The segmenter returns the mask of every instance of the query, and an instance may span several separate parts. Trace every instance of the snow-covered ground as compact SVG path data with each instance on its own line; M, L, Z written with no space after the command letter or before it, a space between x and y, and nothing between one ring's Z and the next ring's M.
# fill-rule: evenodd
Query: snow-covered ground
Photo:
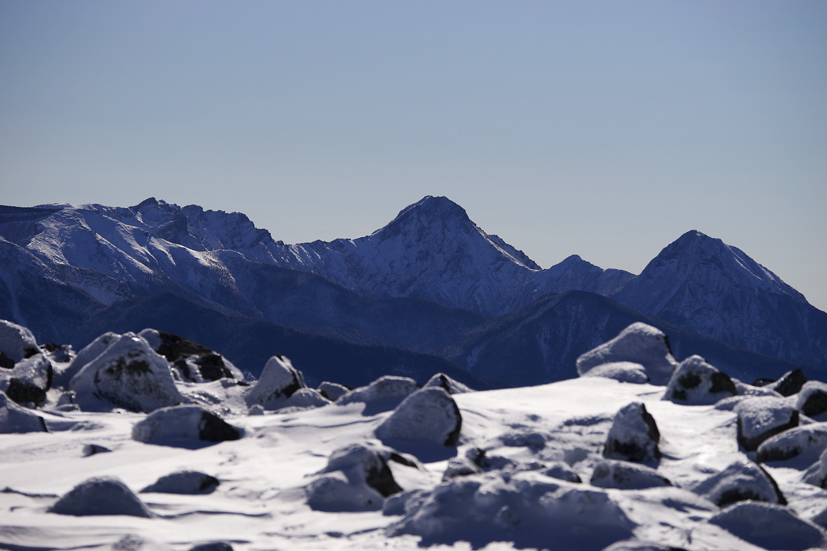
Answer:
M623 345L594 354L610 362L636 362L604 371L615 378L591 376L534 387L474 392L442 379L417 392L401 377L347 393L331 404L302 381L285 359L273 358L261 378L271 381L267 402L262 399L264 387L245 387L225 378L210 382L175 381L182 394L240 430L240 438L214 442L196 438L199 429L174 431L189 422L194 406L154 409L150 414L109 407L67 404L61 390L51 389L45 406L25 410L43 418L49 431L0 434L0 549L189 549L202 544L223 542L238 550L299 549L606 549L684 549L691 550L824 548L827 519L827 490L821 489L827 470L827 439L805 436L820 433L824 414L795 416L807 429L794 458L757 465L754 461L776 438L769 438L755 453L739 448L739 422L751 437L789 418L790 406L804 409L803 392L784 397L769 388L732 384L693 382L690 360L669 387L674 396L678 384L716 396L728 387L739 394L705 405L687 405L676 399L664 400L667 386L624 382L623 368L650 374L675 361L655 346L633 358L624 356L632 337L658 344L656 330L643 326L631 331ZM150 516L88 514L103 503L114 512L125 500L107 492L116 485L106 476L121 481L142 502ZM744 407L753 394L774 396L760 399L785 415L755 415L756 408ZM647 440L655 455L634 459L628 443ZM73 488L98 477L102 491L78 497ZM108 339L122 348L125 337L136 342L145 358L151 339L131 336ZM175 483L158 479L180 471L195 471L216 479L217 485L200 475L181 476ZM101 379L81 367L72 378L85 384ZM87 363L104 374L107 358L99 353ZM809 382L807 396L817 394L822 385ZM157 438L135 425L159 429ZM458 441L449 433L460 426ZM184 493L159 493L163 487ZM621 444L606 445L610 435ZM58 375L69 367L55 364ZM451 399L462 418L459 426ZM158 482L153 491L140 491Z

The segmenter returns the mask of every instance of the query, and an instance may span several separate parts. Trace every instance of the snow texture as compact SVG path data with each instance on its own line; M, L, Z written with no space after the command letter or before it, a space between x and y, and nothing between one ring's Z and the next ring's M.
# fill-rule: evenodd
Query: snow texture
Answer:
M99 400L106 402L112 406L120 407L130 411L149 412L184 402L184 398L176 387L166 360L151 349L146 341L133 333L127 333L115 339L72 378L69 384L70 389L77 393L77 402L84 410L97 409Z
M738 461L731 464L720 472L699 483L693 488L694 492L723 507L736 502L747 500L753 500L773 503L786 504L786 501L775 482L769 474L759 466L749 461Z
M457 446L462 425L462 417L456 403L447 392L440 387L432 387L419 390L405 398L393 412L376 430L377 437L383 440L394 439L421 439L448 446Z
M84 516L111 515L124 515L151 518L152 514L134 493L119 479L112 477L96 477L81 483L59 499L49 510L53 513L65 515Z
M678 364L672 355L666 335L658 329L640 322L636 322L629 326L613 339L578 357L576 364L578 373L582 376L592 369L600 365L617 362L630 362L642 365L652 383L660 385L667 383Z
M688 405L709 405L714 404L720 400L737 394L737 389L729 376L710 365L701 357L694 355L681 362L672 376L667 386L664 399Z
M132 432L132 439L142 442L164 443L173 445L180 441L195 440L211 442L219 442L238 439L242 436L240 430L227 423L215 415L197 406L177 406L156 410L134 426Z
M817 548L822 548L825 544L825 534L818 526L797 517L787 509L776 505L748 501L732 505L711 518L708 522L719 526L748 542L765 549L795 551Z
M643 465L613 460L603 460L596 464L590 481L591 485L604 488L633 489L641 489L673 485L668 479L661 475L654 469Z
M655 462L662 456L658 447L660 439L660 433L653 417L648 412L644 404L639 402L633 402L620 409L615 416L603 450L603 456L610 459L618 459L636 462Z
M799 425L799 412L784 399L769 397L751 397L738 403L734 409L738 416L738 432L739 444L747 451L755 451L761 443L775 435Z

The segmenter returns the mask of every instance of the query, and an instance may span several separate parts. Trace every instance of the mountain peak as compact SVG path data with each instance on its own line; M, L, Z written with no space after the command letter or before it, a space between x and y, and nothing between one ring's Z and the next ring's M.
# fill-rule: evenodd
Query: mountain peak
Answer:
M433 197L429 195L402 210L390 223L373 233L383 239L397 235L406 228L418 228L440 226L452 226L456 224L480 231L467 215L466 211L460 206L444 196Z

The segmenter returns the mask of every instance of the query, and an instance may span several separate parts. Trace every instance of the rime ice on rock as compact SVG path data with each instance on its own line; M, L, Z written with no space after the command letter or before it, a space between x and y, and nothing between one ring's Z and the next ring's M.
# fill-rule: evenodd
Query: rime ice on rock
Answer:
M822 548L825 544L825 533L814 524L797 517L787 508L776 505L751 501L746 501L730 506L711 518L708 522L721 527L738 537L756 546L767 549L793 551L802 551L813 548Z
M181 380L193 382L200 382L213 381L223 378L238 380L243 380L243 375L240 370L224 358L207 347L189 340L177 335L147 328L138 334L146 340L155 351L166 358Z
M612 460L603 460L596 464L590 481L591 485L604 488L633 489L641 489L668 486L672 485L668 479L659 474L656 470L644 465Z
M473 392L473 390L465 385L449 377L443 373L437 373L429 379L422 388L438 387L443 389L450 394L460 394L469 392Z
M135 494L124 484L119 479L111 477L99 477L90 479L76 486L61 498L50 508L49 512L66 515L81 516L112 515L124 515L151 518L151 513Z
M745 451L755 451L760 444L775 435L799 425L799 412L784 399L769 397L756 397L740 401L733 410L738 414L738 441Z
M709 364L701 356L693 355L682 362L669 380L663 399L677 403L691 405L711 405L722 399L737 395L737 389L729 376L721 372Z
M601 377L629 383L642 384L649 381L645 368L640 364L632 362L623 362L613 362L599 365L582 374L583 377Z
M447 446L455 446L458 441L462 423L462 418L456 403L446 391L438 387L431 387L422 389L410 395L401 402L394 411L375 431L377 437L383 440L400 438L405 439L420 439L430 441Z
M10 369L17 363L23 360L41 352L38 346L35 338L32 332L27 328L6 320L0 320L0 368Z
M603 364L618 362L633 362L643 366L652 384L662 385L667 383L678 363L672 355L669 345L667 336L661 331L653 327L640 322L636 322L625 329L615 338L580 356L576 363L578 374L582 376L593 368Z
M603 451L603 456L610 459L617 459L638 462L654 462L660 459L661 455L658 446L660 435L654 419L647 411L644 405L639 402L633 402L623 407L616 414Z
M796 408L802 413L810 417L816 416L827 411L827 384L819 381L810 381L805 383L798 394L796 404Z
M697 484L692 490L696 493L723 507L740 501L751 500L786 505L786 501L772 477L758 465L745 460L733 463L722 471Z
M120 339L122 335L112 332L106 332L95 339L80 351L65 369L55 373L55 385L68 386L72 378L85 366L94 360L104 352L114 343Z
M248 405L260 404L267 409L276 409L285 405L284 401L289 398L297 391L306 387L302 374L293 366L289 359L282 356L273 356L267 362L258 381L249 391L246 398Z
M38 349L37 353L16 363L11 370L0 370L0 388L10 399L19 404L29 404L33 406L40 406L46 399L46 392L52 387L53 371L51 362Z
M377 379L366 386L357 388L347 393L338 399L336 403L342 405L355 402L373 402L382 401L401 400L419 389L419 387L415 380L405 377L386 375Z
M178 406L159 409L134 425L132 433L132 439L143 442L174 443L181 440L197 440L211 442L219 442L238 439L242 436L240 430L227 423L215 415L197 406Z
M806 453L807 454L817 455L827 448L827 423L817 423L793 428L772 437L761 444L757 450L757 460L761 462L780 461L790 459Z
M324 381L319 386L318 390L323 397L334 402L352 389L340 384L326 381Z
M48 432L46 425L43 418L33 413L29 410L18 405L9 399L4 393L0 392L0 433L6 434L17 433L40 432Z
M213 492L220 482L214 477L198 471L180 471L160 477L156 482L140 490L140 493L148 493L152 492L157 493L184 494L207 494Z
M126 333L113 341L91 361L82 367L69 383L70 388L77 393L77 400L85 411L89 405L94 409L94 398L102 400L118 407L137 412L151 412L157 409L181 403L186 401L176 387L166 360L151 349L144 339L132 333Z

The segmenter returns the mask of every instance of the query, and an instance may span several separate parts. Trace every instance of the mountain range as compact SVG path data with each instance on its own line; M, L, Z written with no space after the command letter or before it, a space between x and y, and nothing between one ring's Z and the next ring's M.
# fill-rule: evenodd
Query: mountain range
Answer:
M83 346L105 330L138 331L148 326L188 336L226 354L234 363L256 375L273 353L288 353L311 380L331 369L352 373L353 385L384 372L424 377L450 366L453 376L471 384L505 386L539 383L573 377L576 356L613 337L630 322L642 321L666 331L677 356L699 353L741 377L777 376L792 369L827 370L827 315L740 250L694 230L682 235L649 263L640 275L595 266L575 255L545 270L521 251L477 227L462 208L445 197L427 197L403 210L388 224L367 237L289 245L277 240L242 214L206 210L194 205L181 207L151 198L131 208L54 204L35 207L0 207L0 316L30 328L40 340ZM271 337L254 343L242 336L253 327Z

